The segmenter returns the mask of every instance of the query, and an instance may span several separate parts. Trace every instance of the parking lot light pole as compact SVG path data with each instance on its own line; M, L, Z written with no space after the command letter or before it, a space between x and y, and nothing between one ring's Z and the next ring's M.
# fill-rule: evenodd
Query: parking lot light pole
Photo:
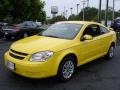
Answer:
M83 2L83 22L85 19L85 2L87 1L84 0L80 2Z
M72 9L74 8L70 8L71 12L71 16L72 14Z
M87 0L87 7L89 7L89 0Z
M64 5L64 17L66 17L66 7Z
M68 19L67 12L68 14L68 10L66 10L66 19Z
M80 4L77 4L77 16L78 14L78 9Z
M115 9L114 11L115 5L115 0L113 0L113 15L112 19L114 20L115 16Z
M105 26L107 26L108 14L107 16L108 12L108 8L109 0L107 0L106 4L106 8L105 17Z
M117 0L113 0L113 11L112 18L114 21L115 17L115 1L119 1Z

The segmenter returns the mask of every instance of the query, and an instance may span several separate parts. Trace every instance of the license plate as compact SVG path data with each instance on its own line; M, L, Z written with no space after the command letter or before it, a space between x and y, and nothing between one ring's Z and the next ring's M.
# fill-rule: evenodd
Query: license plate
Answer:
M15 70L15 64L11 62L8 61L7 63L7 67L12 70Z

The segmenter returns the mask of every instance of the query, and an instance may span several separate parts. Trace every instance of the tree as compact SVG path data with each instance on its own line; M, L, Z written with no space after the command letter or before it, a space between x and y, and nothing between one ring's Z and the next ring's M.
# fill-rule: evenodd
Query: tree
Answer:
M84 7L84 11L85 15L84 13L85 17L84 15L86 21L88 21L95 20L96 22L96 17L98 13L98 9L97 9L94 7L86 7L85 9ZM83 14L83 9L82 9L79 15L80 19L81 20L82 20Z
M120 17L120 10L116 11L115 12L115 18Z
M113 12L111 7L109 7L108 12L108 20L112 20L112 18ZM105 10L102 10L101 15L102 20L105 20ZM119 10L117 11L115 11L115 18L120 17L120 15Z
M77 15L71 14L73 15L69 16L68 20L70 21L79 20L80 20L79 16Z
M36 20L36 19L40 21L44 21L46 18L46 14L44 10L43 12L43 10L45 3L43 1L39 0L0 0L0 11L1 15L0 13L0 18L4 20L5 19L6 21L6 18L11 18L13 22L20 22L26 20Z
M60 15L58 16L51 18L53 19L47 20L49 21L47 22L52 24L59 21L66 21L67 20L64 16Z
M85 16L85 21L98 21L98 9L94 7L86 7L85 9L84 7L85 14L84 18ZM108 20L112 20L113 11L111 10L113 10L112 7L109 7L108 12ZM102 10L101 13L101 19L104 20L105 20L105 10ZM83 8L79 14L79 19L77 20L82 20L83 16ZM115 11L115 18L120 17L120 13L119 10L117 11ZM75 19L74 18L74 20L75 20Z
M10 15L9 10L10 12L11 8L9 0L0 0L0 21L3 21L4 19L4 17L6 17Z

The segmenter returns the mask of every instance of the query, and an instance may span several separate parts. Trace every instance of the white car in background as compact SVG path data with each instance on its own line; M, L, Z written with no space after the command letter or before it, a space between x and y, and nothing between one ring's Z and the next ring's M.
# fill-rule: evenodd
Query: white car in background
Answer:
M41 26L42 24L43 23L39 22L36 21L37 26Z

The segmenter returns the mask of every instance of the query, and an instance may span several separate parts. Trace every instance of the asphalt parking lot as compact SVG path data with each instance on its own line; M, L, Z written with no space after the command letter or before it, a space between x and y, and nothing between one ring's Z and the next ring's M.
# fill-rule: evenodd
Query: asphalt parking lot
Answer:
M101 58L95 61L80 67L75 75L70 81L66 82L59 82L54 79L55 78L41 79L35 80L22 77L22 76L17 75L6 69L6 67L4 67L4 61L3 57L5 52L7 51L9 47L13 42L7 41L0 41L0 90L120 90L120 45L118 44L115 51L115 57L111 60L106 60L105 58Z

